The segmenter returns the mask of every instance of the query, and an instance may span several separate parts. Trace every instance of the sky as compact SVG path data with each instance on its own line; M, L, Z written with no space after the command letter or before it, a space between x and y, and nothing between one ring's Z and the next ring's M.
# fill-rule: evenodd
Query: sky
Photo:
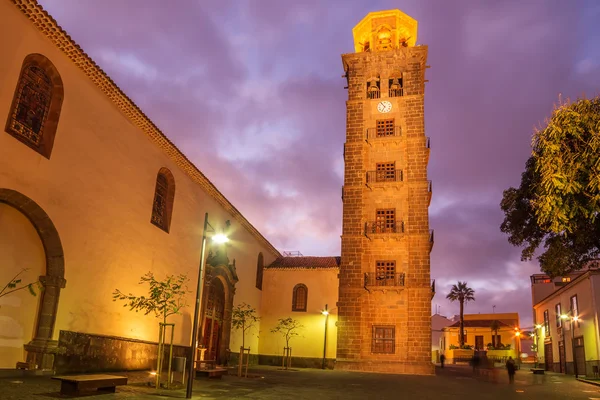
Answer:
M599 96L600 90L600 2L593 0L464 1L420 0L296 0L292 2L277 0L105 0L101 1L43 0L39 2L95 61L276 248L318 256L340 255L341 224L346 91L340 54L353 52L352 28L369 12L397 8L419 21L418 44L429 45L425 111L426 135L432 138L428 173L434 188L430 211L430 227L435 229L435 242L431 256L431 276L436 279L436 292L431 309L447 316L458 314L458 305L444 299L452 284L464 280L475 290L476 301L466 305L465 313L520 312L522 328L531 326L530 275L539 272L537 261L520 262L520 249L511 246L499 228L504 216L499 206L504 189L519 185L535 127L542 125L559 99Z

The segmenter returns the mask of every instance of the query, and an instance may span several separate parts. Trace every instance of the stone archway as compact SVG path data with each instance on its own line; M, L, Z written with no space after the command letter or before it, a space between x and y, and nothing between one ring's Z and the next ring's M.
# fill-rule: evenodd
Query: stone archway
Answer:
M14 190L0 188L0 203L4 203L16 209L28 218L36 230L42 242L44 248L46 261L46 275L40 276L40 281L44 287L41 295L36 324L35 335L32 341L25 345L27 353L27 362L31 365L35 365L35 369L53 370L54 356L58 351L58 341L52 340L58 306L60 291L66 284L64 277L64 254L59 235L51 219L41 207L30 198Z
M238 281L235 264L235 259L231 265L224 251L220 249L214 253L211 251L207 259L205 276L204 280L203 311L200 334L202 339L201 344L205 341L204 335L206 328L206 312L211 292L215 287L214 280L219 280L219 294L223 299L223 305L218 344L219 348L217 352L218 356L216 360L219 365L225 365L228 359L228 354L231 332L233 301L235 293L235 286Z

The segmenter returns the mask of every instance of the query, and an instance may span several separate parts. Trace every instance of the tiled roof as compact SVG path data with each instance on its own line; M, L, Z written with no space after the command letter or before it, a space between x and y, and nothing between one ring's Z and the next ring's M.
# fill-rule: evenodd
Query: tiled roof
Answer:
M500 328L508 327L512 327L516 323L511 323L505 320L492 320L487 319L483 320L464 320L464 328L471 327L473 328L478 327L490 328L493 321L498 321L499 327ZM460 327L460 321L457 322L447 327L448 328L456 328Z
M36 0L11 0L17 8L59 49L102 91L131 122L148 136L179 167L195 182L199 185L275 256L282 256L279 252L225 197L215 186L167 137L92 59L42 7Z
M281 257L265 268L274 269L274 268L281 269L337 269L340 265L341 257L319 257L304 256L300 257Z

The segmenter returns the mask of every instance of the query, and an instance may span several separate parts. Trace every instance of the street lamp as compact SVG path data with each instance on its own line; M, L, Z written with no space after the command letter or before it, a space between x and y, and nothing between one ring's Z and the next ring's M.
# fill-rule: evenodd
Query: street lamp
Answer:
M572 310L567 313L560 316L560 318L565 320L570 319L570 327L572 334L572 352L574 371L575 378L579 377L578 376L577 363L575 350L574 333L574 324L575 322L579 322L580 320L578 315L572 315L569 319L569 314L572 314ZM563 336L563 343L564 341L564 334Z
M329 315L328 306L326 303L325 308L322 312L322 313L325 317L324 345L323 356L322 365L322 369L325 369L326 359L327 338L328 321Z
M208 221L208 213L205 213L201 251L201 255L198 278L195 307L193 320L192 337L192 341L191 346L192 350L191 361L188 370L188 378L186 394L186 399L192 398L192 393L194 378L194 372L198 343L197 345L198 329L198 318L200 310L202 287L202 282L204 274L205 262L205 253L207 233L209 227L211 232L215 232L215 230ZM215 234L212 239L216 243L222 244L228 242L229 240L225 234Z

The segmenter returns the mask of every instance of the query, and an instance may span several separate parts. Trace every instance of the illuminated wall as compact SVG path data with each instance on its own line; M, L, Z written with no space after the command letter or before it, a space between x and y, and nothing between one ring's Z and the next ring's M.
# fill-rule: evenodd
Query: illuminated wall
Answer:
M265 269L263 288L262 308L263 312L261 324L259 354L282 356L285 345L284 337L277 333L271 333L271 329L277 325L277 320L292 317L305 326L300 332L300 336L292 339L290 345L294 357L322 358L325 330L325 317L321 312L327 303L330 313L328 321L327 342L327 358L335 358L337 341L337 311L336 306L338 290L338 269ZM306 312L300 312L292 311L292 302L293 288L298 284L304 284L308 289L308 297Z
M18 277L24 284L34 281L45 272L45 259L43 246L38 235L33 226L26 217L14 208L0 202L0 290L24 268L29 269ZM35 319L40 295L33 297L26 288L7 295L0 298L0 368L14 368L17 362L26 360L23 345L30 341L34 330ZM7 288L5 293L11 290Z

